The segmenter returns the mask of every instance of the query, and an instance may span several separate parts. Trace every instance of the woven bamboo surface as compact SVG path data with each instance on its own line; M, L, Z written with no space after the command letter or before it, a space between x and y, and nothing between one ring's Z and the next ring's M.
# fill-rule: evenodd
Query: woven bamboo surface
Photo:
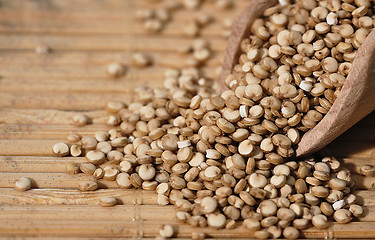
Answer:
M108 100L131 101L134 87L144 85L157 86L162 83L164 70L169 67L187 67L188 54L178 53L179 47L191 44L194 38L183 36L183 27L197 12L180 9L160 35L147 34L141 23L135 20L135 8L156 8L161 5L157 1L135 0L45 0L41 1L1 0L0 7L0 238L47 239L69 239L152 238L158 235L161 224L174 224L178 229L177 238L190 238L192 232L205 232L207 236L219 239L251 238L254 234L241 227L231 230L199 229L175 222L173 206L157 206L155 193L137 190L119 190L114 182L101 180L99 191L83 193L76 190L79 180L91 178L81 174L73 176L65 173L65 165L67 161L82 162L84 158L55 158L51 151L52 144L64 140L69 133L92 134L98 130L109 129L105 124L107 115L103 108ZM326 150L344 161L346 166L352 170L357 183L359 200L365 205L366 216L360 220L346 225L334 224L327 230L309 229L303 232L303 238L357 238L361 239L375 237L375 194L372 190L375 182L374 176L366 178L358 174L360 165L375 162L375 114L373 113L331 144ZM201 33L202 38L208 39L214 54L202 69L208 76L213 76L223 57L226 41L221 35L223 28L221 22L228 17L234 19L247 0L235 0L235 7L229 10L218 10L211 1L207 1L199 11L209 14L218 20L205 27ZM110 79L105 72L109 63L120 60L129 61L131 54L136 51L147 52L155 58L153 67L142 69L129 67L125 76L118 79ZM82 127L70 126L71 117L77 112L84 112L93 119L93 124ZM20 192L13 189L15 179L21 176L33 178L33 190ZM100 207L97 203L102 196L115 196L121 204L111 208ZM46 54L35 54L35 48L42 45L47 46L53 51Z

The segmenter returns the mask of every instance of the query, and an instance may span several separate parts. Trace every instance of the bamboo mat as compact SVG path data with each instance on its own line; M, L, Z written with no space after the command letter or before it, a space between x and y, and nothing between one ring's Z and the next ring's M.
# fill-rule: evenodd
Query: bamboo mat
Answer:
M156 86L162 84L164 69L171 67L186 67L189 55L178 53L179 47L192 44L193 38L183 36L183 28L198 12L183 10L173 15L173 21L167 24L162 33L157 35L147 34L141 23L135 20L135 8L158 8L158 1L142 0L46 0L40 1L0 0L0 238L47 239L110 239L115 238L130 239L153 238L157 236L161 224L174 224L178 229L177 238L190 238L192 232L205 232L207 237L222 239L252 238L253 233L241 227L231 230L198 229L184 224L176 224L174 206L157 206L155 193L138 190L119 190L114 182L101 180L99 191L83 193L76 190L79 180L91 178L81 174L73 176L65 173L65 165L67 161L82 162L84 158L59 158L52 155L51 148L54 143L64 140L69 133L92 134L98 130L106 129L106 112L102 110L108 100L130 101L135 87L143 85ZM344 161L346 166L353 171L358 188L359 201L365 204L366 216L359 222L354 222L346 225L334 224L328 230L309 229L303 232L303 238L375 238L375 196L374 191L375 177L365 178L358 174L360 165L375 161L375 114L372 113L329 146L327 150ZM213 55L201 70L213 78L225 51L226 39L221 36L223 19L234 19L247 0L236 0L234 9L218 10L210 0L199 10L219 19L203 29L201 33L202 38L209 40ZM113 61L123 60L127 62L134 51L148 52L155 58L154 66L142 70L130 67L125 76L119 79L110 79L106 74L106 66ZM33 178L34 189L26 192L19 192L13 189L14 180L21 176ZM77 112L84 112L94 120L92 125L77 127L70 125L70 119ZM104 196L115 196L121 204L111 208L104 208L97 205L98 199ZM35 54L35 48L39 46L48 46L52 51L46 54Z

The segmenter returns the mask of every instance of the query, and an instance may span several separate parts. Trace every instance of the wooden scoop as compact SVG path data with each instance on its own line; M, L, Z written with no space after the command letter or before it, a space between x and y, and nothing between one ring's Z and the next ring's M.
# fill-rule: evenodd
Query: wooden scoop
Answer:
M351 127L356 123L374 110L375 110L375 29L373 29L359 49L348 76L339 95L329 111L325 116L315 127L304 134L296 150L296 155L301 156L313 153L318 150L324 147ZM241 40L249 35L252 22L257 18L261 16L266 9L276 4L277 0L252 0L249 4L243 11L232 27L232 31L229 40L222 68L223 69L220 81L224 85L224 80L228 74L230 74L235 64L237 64L240 53L240 44Z

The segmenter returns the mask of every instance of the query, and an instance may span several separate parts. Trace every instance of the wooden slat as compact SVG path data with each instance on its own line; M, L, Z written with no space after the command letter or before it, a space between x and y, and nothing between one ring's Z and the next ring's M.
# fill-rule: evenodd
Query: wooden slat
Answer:
M107 77L105 77L98 79L92 78L76 79L72 78L62 79L56 78L52 80L47 76L44 76L43 79L31 78L26 79L22 76L15 78L5 78L0 81L0 92L4 92L12 94L15 93L32 93L36 92L45 93L49 93L53 92L58 93L69 93L79 95L82 93L91 93L97 95L101 93L112 94L119 94L117 93L127 94L132 93L133 89L137 87L146 85L147 80L147 76L141 80L139 79L138 83L135 83L137 78L130 76L123 79L114 80ZM164 77L161 73L149 79L153 79L154 85L160 86L164 81ZM131 99L129 96L127 99Z
M13 94L14 93L32 93L36 92L45 93L69 93L79 95L83 93L102 94L100 93L113 94L125 94L131 92L133 87L142 86L139 84L135 84L133 80L128 78L117 81L108 78L96 79L90 78L83 79L55 79L52 81L48 78L43 79L33 78L27 78L22 77L18 78L5 78L0 80L0 90ZM162 75L160 78L154 80L157 84L161 84L163 81ZM140 83L145 82L145 80L139 80ZM67 80L71 83L67 84Z
M125 88L147 85L155 87L161 85L165 78L165 72L168 67L147 68L143 69L127 68L125 74L117 79L114 79L109 76L107 72L107 66L96 67L84 66L52 66L46 65L44 66L31 66L23 68L16 66L11 66L0 69L0 74L5 77L12 78L22 78L20 79L28 78L33 79L37 78L42 79L63 79L67 81L74 81L78 79L107 80L109 84L113 85L118 84L124 87L124 91L127 92ZM215 78L216 76L215 71L218 67L205 67L200 69L204 77ZM7 92L7 87L0 89Z
M155 2L150 4L149 2L126 0L122 1L114 0L109 0L93 1L88 4L84 1L71 0L65 1L51 0L47 3L41 2L29 2L25 3L21 0L14 0L10 1L4 0L0 1L3 11L19 13L19 7L22 3L26 12L29 13L41 14L40 17L54 17L54 13L62 19L67 18L67 17L76 20L87 18L91 20L100 20L103 18L109 20L118 20L116 21L133 18L135 14L134 8L156 9L163 6ZM213 16L219 14L223 17L232 17L236 16L235 9L239 10L247 4L249 0L236 0L234 3L235 8L232 8L231 11L218 9L214 4L214 2L206 1L206 3L202 4L199 10L205 13ZM186 20L186 15L180 14L176 14L174 20L180 21L182 20ZM179 10L178 13L193 13L196 11L188 10ZM109 10L112 14L107 14Z
M159 80L161 84L164 79L164 75L166 68L148 68L140 70L133 68L127 68L126 74L118 79L113 79L108 75L107 70L107 65L97 66L95 67L87 65L82 66L77 66L51 65L47 64L43 66L35 66L31 65L26 68L22 68L19 66L12 65L5 68L0 69L0 72L2 76L10 78L32 78L51 79L55 78L60 79L71 80L73 81L78 78L83 79L97 79L108 80L108 82L114 81L121 82L121 80L125 81L129 84L134 84L134 79L136 76L139 81L138 86L145 85L148 79L153 80ZM213 72L208 70L207 72Z
M142 204L151 205L157 205L157 194L152 191L148 191L131 189L127 190L123 189L102 189L92 192L81 192L78 190L50 189L32 189L25 192L21 192L11 188L0 188L0 200L1 204L32 205L97 205L100 198L105 197L115 197L117 200L117 204L123 205L126 204L133 204L138 202L142 202ZM365 193L361 194L365 196Z
M42 35L26 34L22 35L14 34L7 34L5 35L0 35L0 50L10 50L14 49L25 50L32 50L41 44L44 44L54 50L81 51L87 51L91 50L98 51L165 51L177 51L182 46L186 46L191 44L192 40L188 38L170 38L163 36L149 36L146 38L140 38L136 36L104 36L100 35L96 36L80 36L76 35L68 36L64 35L60 36ZM216 51L218 50L223 51L226 41L225 39L211 38L207 38L210 42L212 50Z
M25 124L65 124L63 125L70 124L73 116L79 112L77 111L69 111L41 109L24 109L4 108L0 108L0 123ZM105 124L107 121L107 112L103 110L98 110L96 111L88 111L82 112L88 115L94 124Z
M132 97L130 94L121 93L123 94L107 94L83 93L79 94L69 93L41 93L37 94L31 93L0 93L0 108L27 108L48 109L71 110L96 110L103 109L108 101L120 101L129 102Z
M68 26L68 24L77 24L81 26L89 26L97 24L115 24L122 23L121 28L116 29L112 27L113 33L123 32L124 31L123 27L132 24L138 23L142 26L142 21L137 19L135 11L128 7L120 10L114 9L111 13L100 11L91 11L85 7L85 11L74 9L69 9L72 11L53 11L53 9L41 9L43 8L34 9L23 12L16 8L16 9L2 5L0 18L0 22L6 27L10 22L14 23L18 23L19 27L23 27L31 23L29 26L41 26L52 27L55 25L66 26L63 28L72 28L75 26ZM234 19L237 12L241 11L241 7L249 0L236 0L237 6L233 8L230 11L214 9L211 4L204 4L200 12L205 12L203 13L214 18L214 22L221 24L221 20L226 19ZM190 19L195 19L197 12L180 8L179 10L171 14L173 21L169 21L166 25L172 24L177 22L182 23L186 22ZM157 9L156 7L150 6L146 6L142 9ZM48 23L44 22L43 19L49 19ZM219 18L217 17L218 13L221 14ZM25 21L20 21L21 18ZM208 29L204 28L205 32Z
M0 80L0 91L11 94L15 93L32 92L49 93L53 92L60 93L75 93L78 95L81 93L94 93L92 94L107 93L113 94L120 93L130 94L135 87L147 85L150 80L154 83L148 86L160 86L164 81L164 76L166 68L158 67L154 67L143 70L130 68L127 74L118 79L113 79L109 77L106 71L106 66L101 66L94 70L85 71L85 67L74 66L71 70L71 66L58 66L49 68L48 72L44 72L46 68L45 66L34 66L30 68L30 76L25 76L28 72L17 71L16 68L4 70L0 70L3 74L8 76ZM215 79L220 66L216 67L209 67L202 70L206 77ZM71 71L68 75L64 73Z
M79 127L72 125L41 125L19 124L0 124L0 139L58 139L65 140L68 134L73 132L82 135L94 135L96 131L108 130L113 128L113 126L109 126L104 124L100 125L96 124L91 124Z
M65 52L61 51L44 54L37 54L33 51L6 51L0 55L0 64L4 67L10 67L15 65L21 67L25 67L36 66L43 67L47 65L51 67L70 66L74 71L74 67L79 67L83 68L88 66L93 68L106 66L108 64L115 61L120 61L126 65L133 67L132 58L133 52L109 52L101 51L97 52L93 51L87 52ZM188 67L186 59L191 58L192 55L187 53L154 51L145 53L153 59L153 66L164 67L172 67L179 68ZM221 66L221 62L224 54L223 52L216 52L205 62L205 66ZM145 69L141 69L143 72Z
M83 22L69 21L50 21L41 22L41 19L34 19L34 21L28 21L28 19L21 18L21 20L17 19L11 19L13 20L6 19L5 21L0 19L0 33L21 33L44 34L52 34L50 35L59 34L72 34L89 35L93 34L97 35L101 34L106 35L110 34L113 35L129 34L140 37L149 35L149 32L145 28L141 22L131 18L125 20L119 21L104 22L104 21L91 22L87 21ZM195 14L185 12L187 20L179 22L171 22L164 25L162 32L162 35L179 38L182 36L193 38L185 34L184 28L191 20ZM214 22L205 27L200 36L205 37L210 37L223 38L222 33L225 29L222 23L218 22Z
M81 220L69 221L46 221L42 220L31 223L28 221L13 221L1 222L0 235L9 237L18 236L32 236L36 237L43 236L58 236L63 237L67 236L72 237L86 237L90 236L101 237L134 237L138 236L138 229L140 225L138 222L127 222L109 221L111 220L103 221L100 220L96 221L88 221L82 222ZM155 223L152 225L148 225L147 228L148 231L146 236L152 236L153 232L155 234L160 227L160 224ZM107 222L104 225L103 222Z
M45 173L41 172L35 173L24 173L18 172L16 173L0 173L0 187L10 188L14 186L14 182L20 177L28 177L32 179L32 184L34 188L46 188L69 189L78 189L78 185L80 181L85 181L89 180L94 181L96 180L91 176L85 175L83 174L71 175L64 173ZM98 181L99 188L105 188L103 189L109 188L113 189L118 187L115 181L103 180Z
M16 207L12 205L1 205L2 213L0 216L0 222L4 222L4 220L15 220L36 222L41 220L52 221L59 219L62 221L72 221L76 220L87 221L100 219L103 221L117 221L127 223L139 219L145 221L157 221L157 220L170 222L174 221L175 215L175 207L171 205L166 206L135 204L119 205L109 208L98 206L97 202L92 205L60 205L59 208L49 205L19 205Z
M70 162L81 163L86 161L84 157L46 157L38 156L34 157L30 156L0 156L0 169L4 172L11 172L15 173L19 172L28 173L38 173L42 172L47 173L66 173L65 168L67 163Z
M58 141L48 140L36 140L32 141L28 140L0 140L0 155L20 155L25 156L29 155L34 156L52 156L51 144L53 144L57 142Z

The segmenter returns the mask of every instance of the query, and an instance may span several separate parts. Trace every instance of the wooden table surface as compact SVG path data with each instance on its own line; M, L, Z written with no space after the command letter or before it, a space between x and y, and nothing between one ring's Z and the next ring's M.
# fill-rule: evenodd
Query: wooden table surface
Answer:
M176 224L174 206L158 206L154 192L135 190L119 190L114 182L100 181L100 191L82 193L76 190L79 180L91 178L81 174L72 176L65 173L65 165L67 161L82 162L84 158L62 158L54 157L51 150L52 144L64 140L69 133L92 134L98 130L109 129L105 124L108 113L102 110L108 100L130 101L135 87L143 85L158 86L162 83L164 70L171 67L180 68L187 67L191 55L179 53L178 48L191 44L194 38L183 36L183 28L199 11L179 10L172 15L173 19L160 34L147 34L141 22L135 20L135 9L160 7L159 1L141 0L41 0L36 1L14 0L0 0L0 238L76 239L133 238L152 238L157 236L161 224ZM309 238L366 238L375 237L375 210L374 177L364 177L358 174L360 165L375 162L375 114L373 113L331 144L326 150L344 161L346 166L351 169L358 186L359 201L365 204L366 216L361 220L346 225L334 224L327 230L307 229L302 236ZM217 19L201 31L202 38L209 40L213 55L202 69L209 76L215 77L225 49L226 39L222 36L224 20L234 18L247 0L236 0L234 9L220 10L211 1L206 0L199 12L206 13ZM115 61L130 62L130 54L137 51L149 53L155 59L153 67L139 69L129 66L126 75L118 79L108 78L106 71L107 65ZM192 231L206 232L208 237L235 239L252 237L253 233L242 228L231 230L197 229L184 224L178 224L178 238L189 238ZM84 112L93 119L93 124L82 127L75 127L70 124L72 116L77 112ZM33 178L33 189L26 192L20 192L13 189L15 179L21 176ZM104 196L115 196L122 204L109 208L97 206L98 199ZM39 46L48 46L52 51L46 54L36 54L35 49Z

